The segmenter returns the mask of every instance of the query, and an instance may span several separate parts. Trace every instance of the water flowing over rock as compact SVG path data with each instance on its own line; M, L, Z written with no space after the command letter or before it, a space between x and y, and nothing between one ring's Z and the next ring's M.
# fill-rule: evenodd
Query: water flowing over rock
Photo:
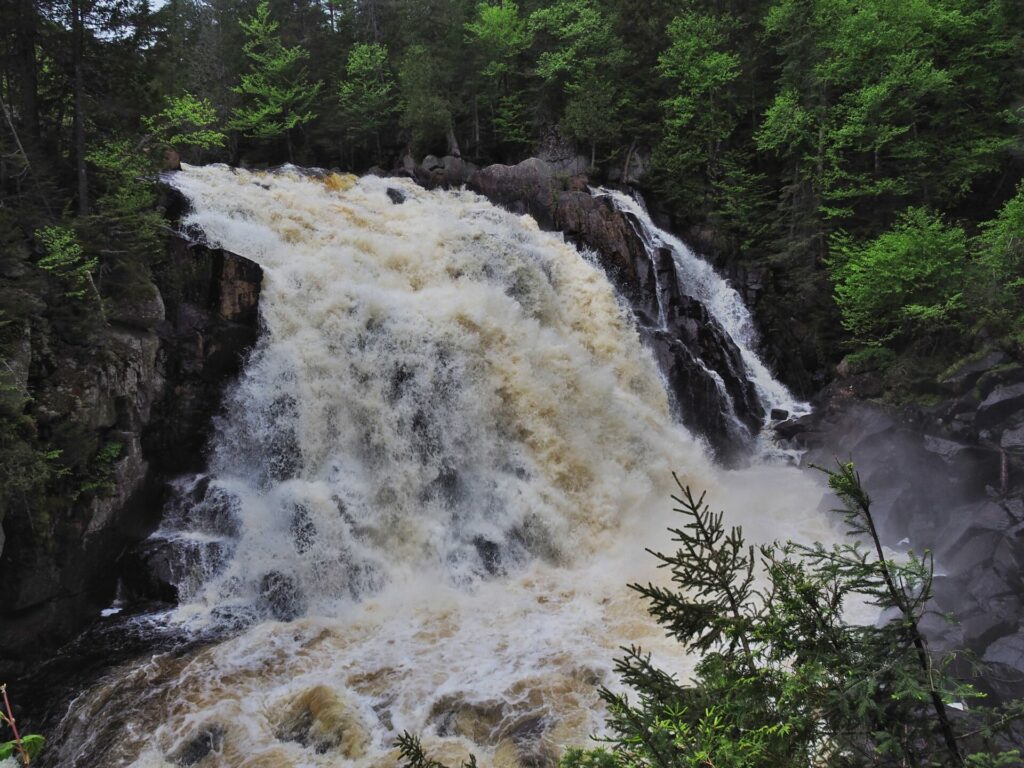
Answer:
M807 412L807 405L799 402L772 376L755 352L757 341L752 319L739 294L679 239L655 225L641 203L620 192L606 189L590 190L584 176L572 176L540 158L532 158L513 166L494 165L469 174L423 180L428 183L465 184L503 207L533 216L542 227L562 231L570 241L593 252L621 296L628 301L646 344L651 347L668 382L681 421L708 440L720 460L731 461L749 454L759 437L772 408L799 415Z
M83 361L74 349L38 349L36 394L38 419L43 426L61 423L77 425L88 439L121 447L110 469L109 490L84 503L72 504L45 524L26 515L10 514L5 518L6 542L0 539L0 579L5 586L0 596L0 679L16 675L45 653L53 651L89 623L114 589L118 571L112 564L130 544L146 536L158 520L165 478L201 467L211 416L217 409L223 384L239 370L243 355L255 340L261 271L255 264L235 255L172 240L167 257L161 260L152 281L140 285L133 298L120 297L113 303L96 354ZM33 358L32 339L28 340L26 363Z
M610 201L581 190L598 217L634 233L634 254L585 252L469 191L430 191L399 179L311 176L289 167L265 174L188 165L172 181L191 204L183 224L213 247L252 258L263 270L261 338L226 401L203 473L177 481L177 495L147 554L181 604L168 620L188 632L226 626L230 636L185 656L167 652L122 666L80 697L53 736L52 764L161 766L192 763L328 766L347 759L382 761L403 729L422 734L431 753L444 760L474 752L484 765L552 765L562 745L583 742L602 720L595 684L614 685L612 661L621 643L640 642L668 669L684 675L691 666L624 585L631 580L663 579L641 553L668 545L671 469L730 510L754 510L741 521L754 542L775 539L782 524L798 540L829 538L829 529L815 510L821 489L789 467L718 470L699 439L675 420L656 360L607 274L611 258L624 268L651 268L647 248ZM664 314L709 324L680 291ZM660 252L662 272L676 262Z

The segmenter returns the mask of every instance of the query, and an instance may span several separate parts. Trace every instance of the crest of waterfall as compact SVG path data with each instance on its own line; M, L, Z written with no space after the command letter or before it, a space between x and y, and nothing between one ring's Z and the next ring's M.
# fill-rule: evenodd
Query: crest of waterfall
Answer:
M563 745L582 742L603 723L596 685L614 686L613 660L621 644L640 643L668 670L686 675L689 665L625 584L662 578L643 548L669 548L671 471L734 512L751 540L826 538L828 528L816 512L819 486L792 468L760 466L730 472L713 466L702 443L672 419L661 375L629 313L592 259L534 224L466 191L428 191L402 180L306 174L292 167L265 174L213 166L187 167L169 180L191 203L184 225L210 245L251 258L262 266L261 339L227 398L203 476L182 479L158 536L179 559L179 606L171 620L187 627L232 626L229 637L187 653L165 653L127 664L77 699L52 743L61 766L290 766L381 765L402 730L420 733L433 756L451 762L475 753L483 765L553 765Z

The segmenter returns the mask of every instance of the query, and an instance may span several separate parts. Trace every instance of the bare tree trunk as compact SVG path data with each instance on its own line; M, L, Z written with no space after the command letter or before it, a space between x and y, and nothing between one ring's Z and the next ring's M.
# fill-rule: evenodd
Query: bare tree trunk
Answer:
M453 127L449 124L447 135L448 154L455 157L461 157L461 153L454 131Z
M35 187L42 203L52 218L53 212L40 184L38 178L35 174L32 168L30 159L22 144L18 133L12 119L9 108L4 102L0 93L0 110L3 114L7 125L10 131L17 149L25 164L25 168Z
M78 213L83 216L89 213L88 182L87 178L84 92L84 75L82 63L84 52L84 11L81 0L72 0L72 51L74 67L74 106L73 139L77 180L78 204Z
M636 139L634 138L631 142L623 165L622 176L622 183L627 186L631 181L629 171L631 162L636 145Z
M474 137L474 152L478 157L480 153L480 125L479 112L478 97L474 95L473 105Z
M16 71L19 83L20 107L20 118L25 129L26 141L33 145L40 137L38 119L37 96L36 55L36 16L35 3L31 0L20 0L17 13L17 26L15 42Z

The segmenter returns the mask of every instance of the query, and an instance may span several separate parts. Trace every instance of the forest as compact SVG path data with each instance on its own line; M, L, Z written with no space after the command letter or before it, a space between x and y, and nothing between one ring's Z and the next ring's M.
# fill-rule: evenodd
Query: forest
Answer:
M771 289L756 314L762 337L785 347L800 327L799 362L771 359L782 382L808 399L839 375L868 373L879 382L875 395L886 403L928 405L941 399L936 380L988 354L1015 372L1024 356L1024 2L1013 0L298 0L0 0L0 522L19 514L19 535L45 538L96 499L113 495L126 444L83 420L63 417L86 397L78 390L38 397L43 382L62 364L117 356L107 331L153 298L153 274L165 269L171 229L160 175L185 163L264 169L286 164L384 176L432 156L455 156L481 167L556 155L582 158L588 183L636 187L659 215L722 266L772 275Z

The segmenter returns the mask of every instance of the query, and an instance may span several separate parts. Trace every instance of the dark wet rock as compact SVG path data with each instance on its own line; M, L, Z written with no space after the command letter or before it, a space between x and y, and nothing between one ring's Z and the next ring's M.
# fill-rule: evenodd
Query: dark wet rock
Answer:
M258 591L257 607L260 612L271 616L280 621L291 621L302 615L305 609L305 602L298 584L294 577L277 571L271 571L261 578Z
M481 563L488 574L492 576L501 574L505 570L503 562L503 552L500 544L481 536L474 538L472 543L476 550Z
M395 204L403 204L406 200L406 194L397 188L388 187L386 193L391 202Z
M1002 434L1000 442L1001 448L1010 451L1024 451L1024 424L1023 426L1005 430Z
M193 594L205 580L221 570L234 546L230 539L175 537L152 537L128 551L121 559L119 566L127 596L137 600L152 600L177 602L185 595Z
M221 752L225 732L222 726L216 725L204 729L181 748L174 759L178 766L194 766L209 756Z
M773 408L770 412L770 419L773 421L783 421L789 418L790 414L788 410L777 408Z
M1024 633L1018 632L1004 636L990 645L982 658L983 662L990 664L999 664L1011 669L1018 670L1024 669Z
M934 551L936 570L934 610L953 613L959 622L951 627L933 615L921 624L934 648L941 650L967 649L996 666L975 683L996 698L1024 695L1024 640L1020 629L1024 614L1024 473L1009 451L994 448L991 441L1016 429L1016 409L1001 405L1017 397L1011 383L993 387L988 401L988 438L967 428L981 411L979 398L948 392L949 399L924 406L892 407L860 401L846 378L831 385L817 401L813 415L779 425L776 433L793 446L807 450L803 462L828 466L838 459L854 461L872 498L876 522L886 544L895 546L906 538L910 543L900 548Z
M999 349L988 353L977 359L968 362L958 367L940 381L950 387L955 394L962 395L970 391L975 385L983 374L998 366L1005 364L1008 359L1006 354Z
M977 426L981 429L990 428L1019 411L1024 410L1024 382L1015 384L995 386L977 408Z
M80 445L120 445L110 471L110 490L85 497L54 514L59 523L42 531L26 510L11 510L4 520L5 539L0 555L0 678L12 677L41 655L48 654L89 623L112 598L118 576L116 561L155 527L165 494L166 478L200 467L213 413L217 411L225 383L236 374L257 333L257 307L262 274L258 266L242 257L173 239L151 276L138 270L114 292L110 320L92 354L84 358L72 348L28 350L37 422L42 430L81 429Z
M289 528L297 554L303 554L309 551L315 544L317 537L317 530L308 509L302 505L296 505L295 510Z

